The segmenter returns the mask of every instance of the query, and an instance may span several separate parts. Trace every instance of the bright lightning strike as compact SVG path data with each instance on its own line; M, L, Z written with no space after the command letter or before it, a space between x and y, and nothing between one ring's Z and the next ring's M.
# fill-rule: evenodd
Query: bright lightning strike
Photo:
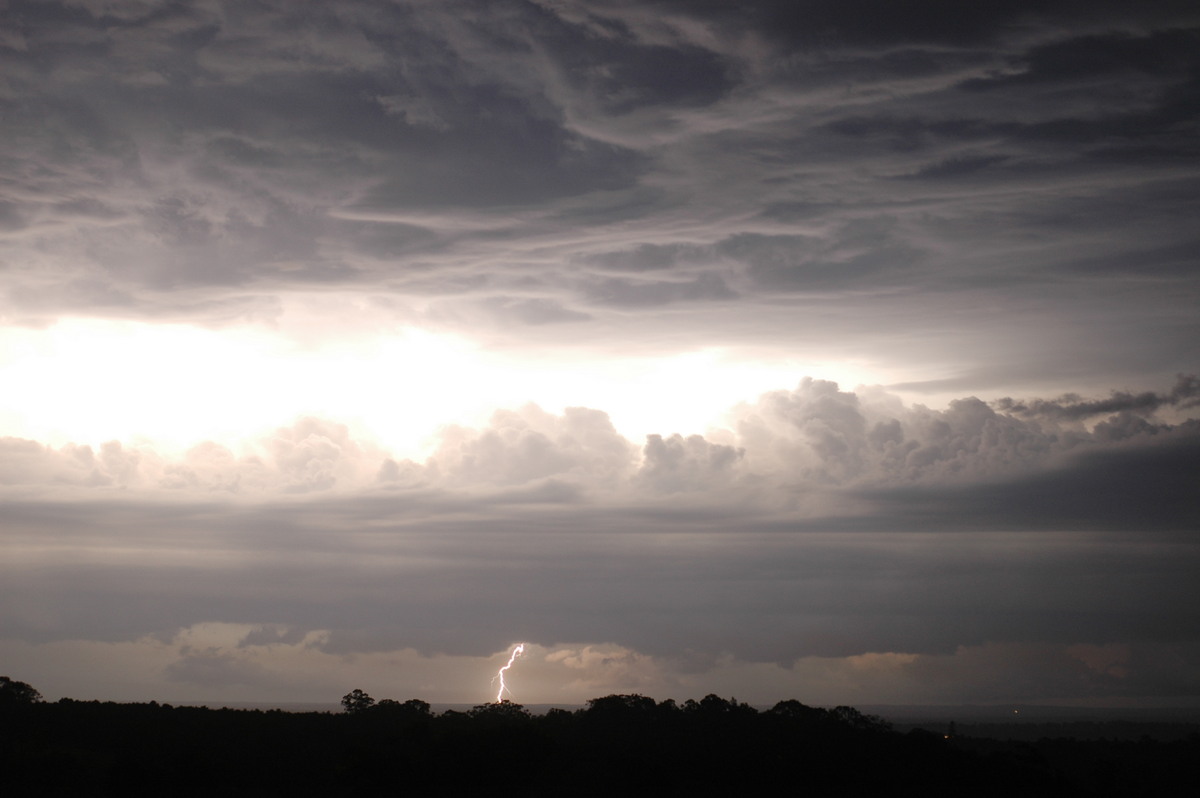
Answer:
M500 703L507 689L505 682L504 674L514 663L517 658L524 652L525 644L520 642L513 650L507 664L500 668L493 682L499 681L499 689L496 698L496 703Z

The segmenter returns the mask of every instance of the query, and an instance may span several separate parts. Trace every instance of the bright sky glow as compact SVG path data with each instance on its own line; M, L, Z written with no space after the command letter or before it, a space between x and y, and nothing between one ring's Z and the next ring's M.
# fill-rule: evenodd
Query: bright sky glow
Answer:
M721 422L726 410L763 392L791 385L806 373L840 374L844 385L864 381L867 373L831 364L740 360L729 350L711 348L666 356L577 360L564 353L528 355L488 351L460 337L408 328L394 333L332 337L326 342L302 341L259 327L208 329L187 325L71 318L43 329L11 328L0 337L0 383L7 387L0 419L7 433L59 446L69 443L96 445L112 439L152 445L166 454L209 439L234 448L292 419L310 414L348 424L356 436L374 441L397 456L423 458L440 426L453 423L479 427L495 411L532 402L556 414L571 405L606 410L618 431L636 442L649 433L702 433Z

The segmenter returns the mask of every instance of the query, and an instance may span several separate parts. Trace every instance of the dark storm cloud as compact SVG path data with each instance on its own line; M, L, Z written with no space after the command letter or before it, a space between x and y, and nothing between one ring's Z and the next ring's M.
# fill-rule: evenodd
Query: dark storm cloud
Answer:
M1132 12L1126 4L1114 1L1083 4L1069 0L1042 3L1035 0L992 0L964 5L950 0L921 0L900 5L869 0L769 0L733 7L718 0L691 2L680 0L653 0L647 3L617 2L600 3L601 7L626 9L641 5L718 22L741 30L753 30L792 47L837 44L878 46L908 42L966 46L998 41L1004 32L1030 20L1079 22L1080 13L1085 7L1099 26L1126 23L1131 19L1170 19L1175 15L1192 11L1185 2L1149 3L1145 13Z
M893 232L896 220L884 217L851 221L826 238L780 235L739 234L721 242L718 247L722 254L746 268L746 275L759 290L773 291L786 290L799 291L861 287L873 288L891 282L904 282L907 268L922 260L920 252L896 238Z
M919 179L950 179L975 173L1008 160L1009 156L999 155L966 155L953 157L924 166L910 177Z
M1176 353L1152 364L1119 346L1124 329L1094 321L1119 296L1129 319L1178 317L1171 329L1143 329L1131 350L1180 346L1197 329L1184 316L1194 285L1196 36L1200 22L1186 4L981 4L771 3L535 3L380 4L11 3L4 13L4 159L9 177L0 196L4 264L27 264L7 282L8 314L32 321L62 311L217 321L263 317L273 294L341 288L397 295L405 318L459 328L489 318L510 334L571 321L560 345L626 330L631 350L685 331L698 346L736 343L830 349L879 358L879 323L806 329L801 305L780 317L768 309L820 296L843 311L897 323L915 340L957 335L964 351L989 340L993 368L1053 377L1053 363L1033 367L1019 343L1000 344L972 315L947 310L981 303L1006 311L1081 364L1145 379L1195 367ZM1020 319L1032 303L1070 299L1069 317L1114 346L1089 351L1037 312ZM973 370L963 354L930 344L908 348L912 361ZM683 269L664 279L599 278L596 272L643 273ZM1172 287L1127 284L1155 269ZM897 319L885 302L904 291L907 317ZM402 300L434 303L423 316ZM669 326L655 309L672 304Z
M587 284L582 293L595 305L629 308L656 306L679 302L731 300L738 297L719 276L714 274L703 274L694 278L685 280L631 280L616 278L608 278Z
M1164 406L1179 406L1183 408L1191 408L1200 405L1200 382L1195 375L1180 375L1176 383L1169 392L1163 393L1149 391L1136 394L1123 391L1113 393L1109 398L1087 401L1076 395L1068 395L1055 400L1034 399L1022 401L1006 397L995 402L996 407L1006 412L1030 416L1045 416L1053 418L1081 419L1103 414L1111 414L1124 412L1145 413L1152 412Z
M419 230L407 236L394 226L368 231L338 228L327 219L333 198L347 210L514 205L630 185L637 162L631 151L577 135L562 125L561 113L537 97L465 60L451 42L423 28L413 9L367 4L333 14L319 4L296 16L301 8L219 7L214 14L177 7L121 21L69 8L53 16L46 7L18 5L10 12L25 46L11 51L13 92L32 101L12 105L10 155L27 159L26 195L35 203L48 191L72 196L71 203L97 203L101 193L124 201L125 235L115 235L118 219L74 236L108 279L161 291L188 284L234 286L250 281L360 283L367 275L345 263L345 252L318 252L317 236L392 259L429 246ZM152 249L123 252L130 233ZM183 181L184 187L166 189L162 169ZM120 71L121 66L148 70L143 81ZM467 34L481 35L479 18L466 26Z
M1197 629L1193 580L1197 551L1188 538L1140 534L854 532L847 530L784 533L766 519L697 523L692 514L649 519L585 506L558 513L547 507L489 513L486 522L451 516L413 523L397 505L359 499L355 508L333 501L300 507L280 505L239 512L209 505L180 510L146 505L77 508L123 518L125 532L106 522L75 532L83 516L59 510L54 521L36 507L19 508L27 534L37 536L45 552L35 572L6 567L4 636L33 640L77 639L122 640L153 633L169 636L178 628L210 620L332 630L325 647L341 653L414 647L427 652L484 653L501 648L512 634L538 641L577 639L613 640L653 654L726 651L747 659L786 662L803 655L847 655L873 651L945 652L986 641L1107 642L1115 640L1187 641ZM100 543L108 553L102 562L82 562L68 553ZM322 528L302 516L315 509Z
M711 247L693 244L642 244L630 249L599 252L581 256L577 259L580 263L601 270L623 272L641 272L665 270L692 263L706 264L714 261L714 253Z
M549 5L530 16L536 21L533 28L540 41L551 53L563 76L577 93L588 97L607 113L624 114L647 108L704 106L716 102L736 85L735 63L720 53L692 44L675 42L668 46L639 40L639 32L622 20L595 16L583 20L583 24L572 24L552 12L553 6Z
M1137 426L1144 442L1136 446L1078 453L1065 467L998 483L948 489L904 488L867 494L876 505L877 517L888 519L886 523L914 528L960 528L978 525L986 528L1125 529L1193 531L1200 526L1200 504L1193 495L1200 480L1200 428L1193 422L1176 430L1157 432L1144 422ZM1097 428L1097 438L1106 438L1117 421Z

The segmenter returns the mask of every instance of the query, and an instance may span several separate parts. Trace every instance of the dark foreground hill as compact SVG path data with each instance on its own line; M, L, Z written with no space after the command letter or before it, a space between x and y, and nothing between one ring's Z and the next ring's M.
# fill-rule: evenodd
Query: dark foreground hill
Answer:
M335 795L652 795L963 796L1166 795L1200 759L1200 737L1166 742L1044 740L1032 743L952 739L922 729L898 734L878 719L845 706L828 711L785 700L767 712L712 695L680 705L639 696L610 696L590 701L587 709L534 716L512 702L482 705L467 712L432 713L425 701L384 702L345 713L294 713L71 701L0 705L0 795Z

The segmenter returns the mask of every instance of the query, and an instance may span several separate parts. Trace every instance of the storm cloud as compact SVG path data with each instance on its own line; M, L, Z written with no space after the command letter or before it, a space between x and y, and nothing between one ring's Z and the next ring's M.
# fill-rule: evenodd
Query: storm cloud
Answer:
M275 2L120 0L10 0L0 12L0 452L0 649L8 669L48 694L141 696L139 683L200 698L342 694L344 673L388 679L422 697L461 700L489 656L524 638L538 697L601 690L732 692L769 701L810 688L830 701L1194 700L1200 668L1195 533L1200 524L1197 408L1200 14L1188 3L778 1L574 0ZM68 662L102 662L88 675Z
M499 334L527 341L547 324L566 325L558 345L602 337L633 350L681 325L697 344L799 346L883 359L876 324L802 326L782 343L777 332L819 297L845 317L868 313L906 331L908 360L965 374L975 356L1002 370L1024 362L1030 389L1062 384L1052 365L1027 357L1034 345L1137 383L1193 368L1184 343L1195 341L1193 249L1197 18L1181 3L1090 10L1086 22L1068 6L1005 4L983 10L920 4L895 13L821 2L748 4L734 13L718 4L513 2L436 4L12 3L5 13L3 157L11 167L3 198L7 315L31 323L63 312L223 322L279 317L277 298L335 287L411 298L396 307L402 321L473 327L488 307L498 313ZM1042 339L996 338L986 316L998 310L1010 329L1034 325ZM1065 315L1057 326L1043 311L1051 302ZM1129 342L1156 343L1157 361ZM716 302L730 323L711 324ZM629 313L667 305L671 315Z
M149 636L168 641L214 619L251 629L239 647L282 646L340 656L406 650L432 655L487 656L517 636L543 644L597 639L667 664L687 652L695 672L715 669L721 657L788 669L807 658L847 658L887 651L934 658L985 645L1184 645L1198 627L1194 532L1200 513L1194 494L1200 439L1195 423L1147 423L1128 437L1106 435L1119 413L1089 429L1070 419L1057 426L998 412L976 398L958 400L942 411L906 406L879 389L848 392L832 383L806 379L795 390L774 392L736 410L737 429L713 432L716 438L651 435L640 447L616 433L603 412L574 407L560 417L532 407L498 413L484 429L447 428L441 445L425 463L400 462L349 438L344 427L308 418L261 441L260 454L239 457L211 443L198 447L176 462L120 447L51 449L26 440L4 443L5 615L0 636L33 644L78 640L128 644ZM199 649L182 642L181 658L163 672L169 681L246 680L265 668L231 645Z

